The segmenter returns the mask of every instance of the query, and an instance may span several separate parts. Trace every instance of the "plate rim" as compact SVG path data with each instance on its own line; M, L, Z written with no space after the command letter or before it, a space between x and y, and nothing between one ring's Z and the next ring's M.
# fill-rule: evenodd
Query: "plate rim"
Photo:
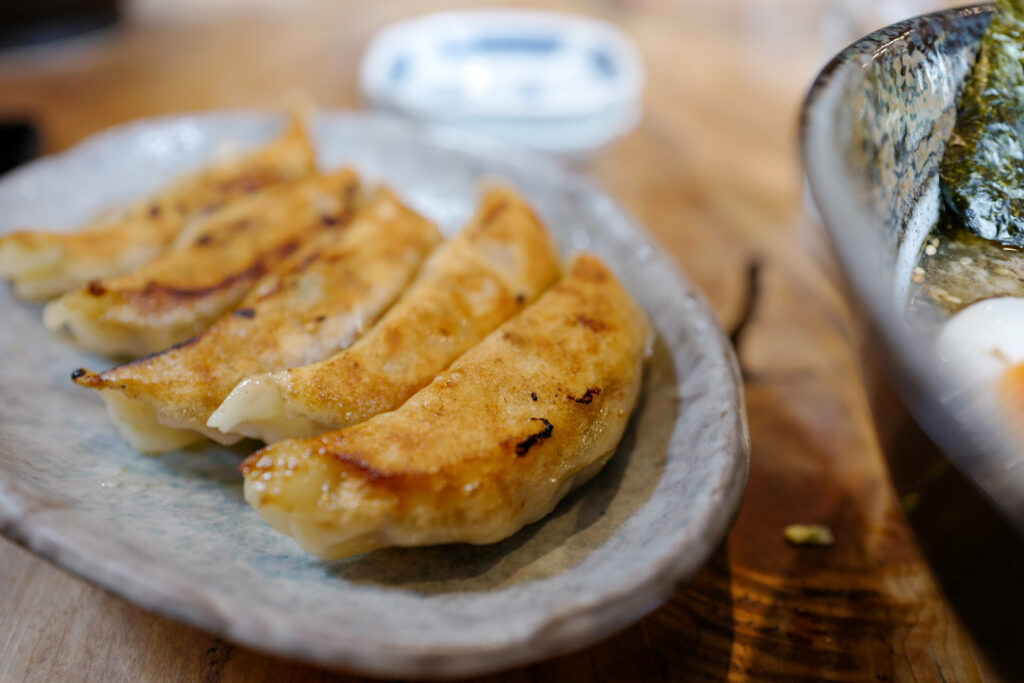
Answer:
M412 122L397 116L353 110L321 109L317 117L383 121L417 135L430 145L479 159L494 154L502 163L526 166L562 183L571 184L611 205L643 245L659 253L695 303L686 316L703 318L708 339L699 346L721 354L732 408L719 422L729 456L706 500L705 523L691 529L684 546L639 577L599 596L579 596L524 635L518 634L499 644L452 646L442 651L435 647L395 649L394 645L352 639L325 641L319 633L293 627L287 632L276 630L257 613L227 612L227 606L168 576L153 576L152 564L122 555L114 562L70 531L60 518L48 519L48 502L24 491L0 474L0 533L50 562L143 608L261 651L341 670L373 675L415 677L484 674L545 659L585 647L617 631L658 607L681 583L690 579L704 564L725 537L739 511L749 475L750 441L741 376L735 353L703 293L687 277L675 259L595 181L546 157L470 132L431 123ZM96 133L60 153L31 161L0 178L0 186L18 182L25 174L142 129L202 119L243 115L279 119L279 112L254 109L221 109L136 119Z

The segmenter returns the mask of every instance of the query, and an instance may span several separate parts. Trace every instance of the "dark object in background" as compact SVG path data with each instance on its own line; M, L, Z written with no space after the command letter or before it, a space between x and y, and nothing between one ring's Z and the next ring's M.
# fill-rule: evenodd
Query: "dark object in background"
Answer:
M34 124L24 120L13 120L9 121L0 121L0 175L37 156L40 150L40 138L38 130Z
M1024 582L1020 579L1024 564L1024 538L985 494L978 489L931 440L913 419L890 382L891 373L868 353L862 358L878 434L894 485L902 501L904 513L935 577L941 585L945 596L1003 681L1024 681L1024 660L1021 656L1019 616L1024 612ZM880 338L876 328L870 328L873 342L864 348L876 348Z
M0 0L0 49L68 38L113 25L118 20L120 0Z

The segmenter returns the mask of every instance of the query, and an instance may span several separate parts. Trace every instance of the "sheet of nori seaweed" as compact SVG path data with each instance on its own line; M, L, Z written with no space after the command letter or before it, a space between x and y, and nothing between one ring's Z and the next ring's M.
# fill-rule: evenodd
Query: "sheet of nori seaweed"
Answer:
M1024 247L1024 135L1024 51L1024 0L997 0L993 18L983 37L977 61L965 85L959 105L954 132L947 145L940 169L943 193L947 203L963 222L966 228L985 238Z

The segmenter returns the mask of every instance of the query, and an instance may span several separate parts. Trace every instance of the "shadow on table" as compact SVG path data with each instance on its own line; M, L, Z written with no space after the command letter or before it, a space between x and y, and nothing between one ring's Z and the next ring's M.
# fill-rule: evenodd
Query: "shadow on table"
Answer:
M904 511L931 569L952 606L992 665L1004 680L1024 680L1024 657L1022 653L1020 619L1024 611L1024 539L987 498L960 472L919 427L890 389L891 404L884 407L890 418L881 423L880 434L894 484L903 502Z
M927 587L915 551L894 534L903 531L889 519L895 511L878 470L882 464L866 461L877 456L872 440L852 436L853 430L825 438L808 417L824 419L843 404L828 402L828 392L794 397L794 384L756 377L748 379L747 392L753 448L751 476L745 501L730 538L733 601L730 614L714 613L718 626L731 619L734 641L732 671L747 679L796 681L894 679L903 647L894 645L919 618L921 587ZM801 522L823 523L835 531L836 539L831 547L790 546L782 537L785 526ZM867 459L860 463L845 460L852 457Z
M663 605L632 626L584 650L480 679L489 683L509 681L579 681L594 680L715 682L728 680L734 656L733 604L728 544L723 543L704 567L687 586L681 588Z
M987 660L1005 680L1024 680L1019 639L1019 616L1024 610L1024 547L1011 528L939 453L895 402L892 390L881 392L891 400L874 404L882 447L914 537L890 523L901 511L889 503L890 492L869 490L879 485L872 476L861 481L842 481L838 468L827 443L817 442L802 431L797 418L784 425L787 445L821 470L817 475L797 476L766 459L777 456L769 434L760 435L753 420L755 455L747 505L763 514L742 514L736 529L743 539L742 556L734 557L732 583L741 600L732 609L738 657L733 665L753 679L803 681L859 679L866 675L892 681L911 670L955 680L960 662L949 662L945 643L927 639L942 632L936 619L945 619L944 607L924 602L937 599L930 586L935 579ZM813 520L840 531L832 548L787 547L782 541L777 511L816 511ZM765 394L761 404L781 404ZM928 567L919 560L918 550L926 556ZM965 672L971 670L973 662L963 662Z
M736 612L728 538L689 585L679 590L668 603L639 624L646 632L657 662L663 667L665 680L709 681L726 681L734 665Z

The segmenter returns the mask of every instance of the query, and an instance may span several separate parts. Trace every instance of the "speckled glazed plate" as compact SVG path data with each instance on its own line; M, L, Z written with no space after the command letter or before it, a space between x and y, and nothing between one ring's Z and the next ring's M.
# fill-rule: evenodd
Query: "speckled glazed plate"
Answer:
M725 535L745 489L749 448L734 356L702 297L655 244L609 197L582 178L548 162L462 134L365 115L339 113L320 116L315 133L323 167L353 163L369 181L384 180L450 234L470 216L483 180L510 181L530 198L566 251L586 248L606 259L650 313L659 334L640 404L616 456L599 476L563 501L551 516L496 545L383 550L345 561L325 563L303 553L292 540L272 530L243 502L237 465L251 448L194 447L155 458L137 455L118 437L97 397L70 384L71 369L109 365L44 330L39 307L15 301L4 287L0 297L0 528L38 553L135 603L259 649L371 674L411 676L477 673L512 666L584 646L641 617L695 572ZM282 125L278 117L256 113L219 113L136 122L98 135L66 153L32 163L0 180L0 232L23 226L72 227L105 205L144 193L172 176L198 164L226 140L250 145L269 138Z

